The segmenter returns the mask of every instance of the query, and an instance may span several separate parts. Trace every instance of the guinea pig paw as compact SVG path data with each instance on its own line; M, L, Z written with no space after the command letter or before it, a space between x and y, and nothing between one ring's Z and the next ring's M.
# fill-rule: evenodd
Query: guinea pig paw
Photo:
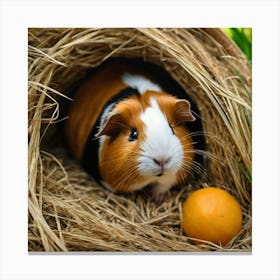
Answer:
M152 192L151 193L153 201L157 204L161 203L162 201L163 203L164 197L164 192L161 191L159 187L155 186L152 188Z

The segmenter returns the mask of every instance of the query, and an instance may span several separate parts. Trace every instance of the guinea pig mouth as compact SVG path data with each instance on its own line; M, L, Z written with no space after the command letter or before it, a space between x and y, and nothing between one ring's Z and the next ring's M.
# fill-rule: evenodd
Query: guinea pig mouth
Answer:
M155 176L159 177L163 175L165 173L161 172Z

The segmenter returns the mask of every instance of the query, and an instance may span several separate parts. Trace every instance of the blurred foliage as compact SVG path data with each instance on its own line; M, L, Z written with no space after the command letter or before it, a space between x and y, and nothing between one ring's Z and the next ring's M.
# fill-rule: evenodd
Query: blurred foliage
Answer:
M235 42L244 53L251 62L252 58L252 28L223 28L222 30Z
M250 62L252 61L252 28L222 28L222 29L239 47L247 57ZM249 184L252 184L252 167L248 167L242 164L241 169L247 180ZM246 85L243 78L240 74L239 71L237 75L238 75L241 82L243 88L250 98L250 102L252 102L251 97L249 90ZM252 129L251 121L252 115L248 113L244 108L243 112L245 116L247 124L250 129Z

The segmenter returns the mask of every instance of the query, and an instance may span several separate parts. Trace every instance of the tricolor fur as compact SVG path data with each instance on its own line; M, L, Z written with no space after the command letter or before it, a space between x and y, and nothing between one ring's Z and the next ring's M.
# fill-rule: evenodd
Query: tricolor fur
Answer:
M174 185L183 182L188 174L194 156L192 139L188 136L188 132L182 123L195 120L190 111L190 106L188 102L184 100L180 100L168 94L162 92L154 91L154 89L160 89L160 87L143 77L130 75L129 81L126 73L124 81L128 82L127 86L134 86L141 94L130 97L115 105L113 109L107 115L97 136L102 137L100 141L100 172L104 182L114 190L127 191L132 191L140 189L150 184L154 185L155 196L161 195ZM137 141L129 142L129 135L132 129L136 129L138 133L138 137ZM146 85L144 87L138 88L142 84Z
M68 144L72 152L77 159L85 163L85 167L97 177L105 185L115 191L123 191L128 192L137 190L149 185L153 185L153 195L156 200L161 200L164 193L174 185L183 183L189 175L194 158L194 142L185 124L195 120L190 107L190 103L184 99L179 99L164 91L162 86L149 77L149 73L128 63L113 62L97 71L78 87L73 97L74 101L70 105L68 118L65 127L65 133ZM98 162L98 166L92 166Z

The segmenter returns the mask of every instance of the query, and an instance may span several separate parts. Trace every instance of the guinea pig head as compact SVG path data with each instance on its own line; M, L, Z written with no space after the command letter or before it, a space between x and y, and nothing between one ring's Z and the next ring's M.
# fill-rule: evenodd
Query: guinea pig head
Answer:
M182 183L189 174L194 155L192 140L185 125L186 122L195 120L190 109L190 104L188 101L179 99L165 93L160 93L152 91L147 91L144 94L130 97L120 102L114 106L113 110L106 114L100 129L96 136L100 138L99 165L100 173L104 183L112 189L116 191L132 191L140 189L150 184L154 184L161 180L165 180L171 184Z

